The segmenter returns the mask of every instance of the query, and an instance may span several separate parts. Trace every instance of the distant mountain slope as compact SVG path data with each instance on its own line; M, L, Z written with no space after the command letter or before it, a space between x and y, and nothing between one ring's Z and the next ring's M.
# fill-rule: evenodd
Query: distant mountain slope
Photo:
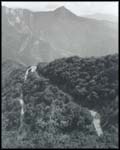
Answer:
M99 56L113 53L118 51L118 25L114 23L106 21L98 21L94 19L90 19L82 17L77 16L64 7L61 7L53 11L43 12L33 12L28 10L22 9L13 9L5 7L2 7L2 59L10 58L18 60L27 64L32 64L41 61L50 61L56 58L66 57L76 55L83 57L88 56Z
M116 23L118 23L118 17L113 15L106 14L100 13L95 13L97 14L85 15L84 17L93 19L102 20L110 21Z

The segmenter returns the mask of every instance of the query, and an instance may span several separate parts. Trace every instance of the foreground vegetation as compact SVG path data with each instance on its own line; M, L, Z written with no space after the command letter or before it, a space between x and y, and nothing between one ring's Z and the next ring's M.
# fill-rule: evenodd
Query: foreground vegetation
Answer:
M2 147L5 148L118 148L118 55L117 54L113 55L108 55L103 57L97 58L92 57L90 58L70 57L56 60L46 65L42 65L39 63L37 67L37 73L30 73L27 80L24 83L24 75L27 68L24 65L23 67L19 66L15 69L11 64L11 71L9 71L9 75L4 80L2 87ZM98 137L95 131L94 127L92 123L92 118L89 112L89 108L100 113L101 117L101 125L103 129L104 135L100 137ZM19 102L15 100L23 93L23 99L25 103L25 112L24 117L22 123L20 121L20 112L21 108ZM7 75L8 71L5 64L4 69L5 72Z

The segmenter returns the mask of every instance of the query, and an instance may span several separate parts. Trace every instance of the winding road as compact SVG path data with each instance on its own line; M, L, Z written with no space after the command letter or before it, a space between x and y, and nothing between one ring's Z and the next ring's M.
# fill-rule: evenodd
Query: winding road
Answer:
M99 136L103 135L103 133L100 123L100 116L96 111L90 110L89 111L90 113L93 118L93 124L97 134ZM22 92L20 98L18 98L18 100L21 106L21 125L22 123L22 122L25 110L24 112L24 103L23 96ZM24 78L24 83L26 81L28 76L29 72L35 72L37 68L37 66L31 66L26 70Z
M20 98L16 99L19 101L21 108L21 125L22 123L25 110L24 100L23 99L23 95L21 91L21 95ZM26 81L28 76L29 72L35 72L37 68L37 66L32 66L28 68L25 73L24 80L25 81Z
M93 118L93 124L97 133L98 137L99 136L103 135L103 133L100 123L100 115L96 112L92 110L90 110L90 112Z

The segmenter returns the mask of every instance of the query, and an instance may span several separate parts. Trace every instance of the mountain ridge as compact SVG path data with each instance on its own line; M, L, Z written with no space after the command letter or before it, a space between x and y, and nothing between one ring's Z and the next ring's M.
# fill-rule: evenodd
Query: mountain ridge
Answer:
M104 22L93 19L87 19L83 17L79 17L75 15L65 8L63 11L58 11L59 8L54 11L46 12L39 12L39 13L25 10L19 9L8 11L8 8L5 7L7 10L2 12L2 46L3 51L2 56L4 59L8 58L17 59L27 64L32 64L39 61L48 61L48 62L57 58L61 58L65 56L68 57L74 55L78 55L83 57L90 56L94 56L105 55L111 53L118 52L117 42L118 44L118 29L117 24L113 24L109 22ZM55 12L56 11L59 12L57 16ZM23 51L19 54L18 51ZM28 57L29 54L29 59Z

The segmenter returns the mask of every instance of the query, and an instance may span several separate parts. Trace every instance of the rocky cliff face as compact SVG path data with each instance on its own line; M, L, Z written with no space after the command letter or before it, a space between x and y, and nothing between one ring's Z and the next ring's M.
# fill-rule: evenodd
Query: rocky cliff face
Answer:
M78 55L82 57L87 56L100 56L113 53L118 51L118 27L117 23L114 23L106 21L98 21L94 19L90 19L77 16L64 7L59 8L54 11L44 12L32 12L28 10L22 9L13 9L5 7L2 7L2 57L4 61L6 58L10 58L18 60L28 65L36 63L40 61L43 62L49 62L57 58L72 56L74 55Z
M54 61L48 64L39 63L37 66L37 70L28 73L26 80L24 80L26 72L29 68L18 63L17 62L7 61L2 64L4 72L7 76L3 83L2 92L2 146L5 148L117 148L118 146L118 75L118 55L116 54L114 55L108 55L104 57L94 58L88 58L72 57L60 59ZM101 123L101 127L103 131L103 135L99 136L96 132L96 129L93 123L95 118L91 115L90 110L96 111L100 115ZM20 102L16 99L20 99L22 94L22 101L24 101L24 114L21 120L21 107Z

